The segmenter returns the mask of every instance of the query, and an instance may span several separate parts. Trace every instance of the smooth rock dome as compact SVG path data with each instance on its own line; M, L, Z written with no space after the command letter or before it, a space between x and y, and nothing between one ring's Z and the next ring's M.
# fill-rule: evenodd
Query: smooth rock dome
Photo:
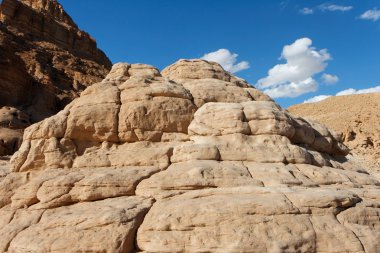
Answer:
M270 98L244 81L223 70L220 65L202 60L181 60L161 71L149 65L120 63L115 65L104 80L89 87L63 110L56 115L26 129L21 149L12 157L12 169L0 178L0 230L3 237L0 241L0 252L261 252L380 252L380 182L362 168L347 161L344 157L350 150L342 143L341 136L321 124L293 116L279 106Z

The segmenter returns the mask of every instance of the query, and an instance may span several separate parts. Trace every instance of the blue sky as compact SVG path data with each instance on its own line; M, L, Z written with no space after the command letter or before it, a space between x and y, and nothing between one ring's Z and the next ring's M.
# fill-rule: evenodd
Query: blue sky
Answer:
M137 1L123 0L85 0L81 1L61 0L59 1L73 18L80 28L90 33L97 41L99 46L114 63L121 61L133 63L147 63L162 69L181 58L200 58L209 53L217 51L216 55L211 55L211 58L233 60L249 62L239 66L244 70L234 73L255 85L261 83L265 89L280 89L277 100L284 108L319 95L333 95L344 90L351 89L347 94L374 87L380 86L380 0L314 1L297 1L293 0L279 1L272 0L260 1L236 0L141 0ZM268 71L279 64L285 64L284 70L301 67L301 72L287 80L287 73L275 73L268 78ZM291 85L297 89L300 83L309 87L299 92L307 92L299 96L291 90L285 90ZM292 45L287 54L280 59L285 45ZM325 79L332 84L325 84L322 78L322 74L330 74ZM229 51L219 51L221 48Z

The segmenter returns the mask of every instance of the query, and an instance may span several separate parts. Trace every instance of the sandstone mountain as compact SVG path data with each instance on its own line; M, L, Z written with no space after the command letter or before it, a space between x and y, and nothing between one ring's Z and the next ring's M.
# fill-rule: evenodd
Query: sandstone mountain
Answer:
M375 172L380 173L380 93L374 93L370 94L363 94L331 97L325 100L315 103L301 104L293 106L288 109L291 113L300 116L309 118L318 121L339 132L343 133L343 139L345 144L351 149L355 159L359 159Z
M111 67L111 63L101 50L97 49L95 40L86 33L80 30L56 0L3 0L0 6L0 155L11 154L16 151L21 143L22 131L27 126L55 114L75 98L88 86L103 79Z
M348 161L344 157L349 151L342 141L342 136L316 122L296 117L282 109L267 96L222 69L220 65L202 60L181 60L161 72L152 66L141 64L116 64L104 80L89 87L76 99L57 114L27 128L21 148L12 158L10 167L0 163L0 252L271 252L380 252L380 182L363 168Z

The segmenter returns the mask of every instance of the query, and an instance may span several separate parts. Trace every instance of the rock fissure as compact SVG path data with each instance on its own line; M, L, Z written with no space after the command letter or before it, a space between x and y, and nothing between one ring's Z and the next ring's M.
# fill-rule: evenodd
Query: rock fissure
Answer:
M31 226L34 226L32 225L39 223L41 219L43 214L44 214L44 212L43 210L39 216L36 221L28 226L23 227L22 229L17 231L5 246L4 248L4 252L8 252L8 250L13 240L21 233L27 229Z

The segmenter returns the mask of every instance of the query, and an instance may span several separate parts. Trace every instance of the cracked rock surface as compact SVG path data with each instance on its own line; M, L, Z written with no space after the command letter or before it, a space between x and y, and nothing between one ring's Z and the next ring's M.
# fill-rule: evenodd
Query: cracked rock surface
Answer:
M181 60L161 72L149 65L120 63L115 65L104 80L87 88L81 95L57 114L26 129L20 150L12 157L9 168L5 162L0 171L0 211L0 252L279 252L380 252L380 182L363 168L344 159L349 151L339 135L321 124L293 116L259 91L222 69L220 65L202 60Z

